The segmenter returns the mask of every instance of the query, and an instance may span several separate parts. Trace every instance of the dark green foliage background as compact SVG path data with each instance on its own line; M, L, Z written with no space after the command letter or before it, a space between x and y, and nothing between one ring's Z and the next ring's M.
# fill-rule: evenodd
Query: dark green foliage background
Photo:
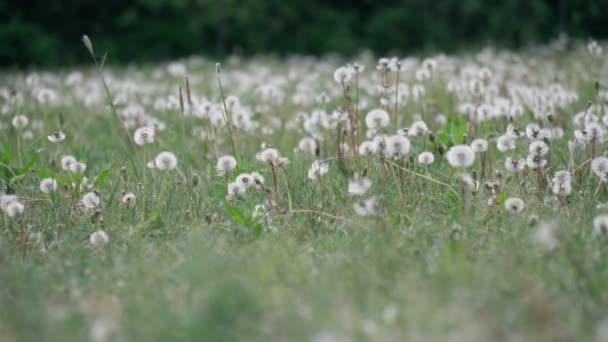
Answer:
M327 52L354 53L366 47L380 54L392 52L397 53L426 49L456 50L478 44L491 43L511 48L549 40L562 32L580 38L608 36L608 0L507 0L494 2L479 0L425 0L391 1L363 0L354 1L290 0L81 0L0 0L0 66L62 65L86 62L88 57L81 45L80 35L88 33L99 51L107 51L114 61L152 61L203 53L214 56L235 52L244 54L291 53L321 54Z

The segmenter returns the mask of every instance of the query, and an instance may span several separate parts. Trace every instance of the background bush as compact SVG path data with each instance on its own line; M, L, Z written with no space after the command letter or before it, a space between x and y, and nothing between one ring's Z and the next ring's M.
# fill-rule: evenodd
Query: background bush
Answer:
M267 53L297 53L318 54L333 51L349 54L367 47L378 53L401 52L424 49L454 50L473 44L493 43L508 47L518 47L531 42L543 42L563 32L573 36L602 38L608 36L608 26L603 21L608 15L608 0L508 0L491 3L481 0L453 0L431 1L424 0L390 1L362 0L355 1L337 0L330 3L320 0L130 0L59 0L55 1L31 0L26 1L0 0L0 64L6 66L49 65L63 65L89 61L79 39L83 33L89 34L98 49L110 53L112 61L160 60L200 53L220 56L234 51L244 54Z

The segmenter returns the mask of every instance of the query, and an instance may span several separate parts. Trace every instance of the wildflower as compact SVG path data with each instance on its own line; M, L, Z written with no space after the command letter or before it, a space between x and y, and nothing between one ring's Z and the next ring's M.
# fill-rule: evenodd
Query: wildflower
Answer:
M232 171L236 166L237 162L235 158L232 156L227 155L219 158L218 159L216 166L217 170L221 173L228 173Z
M386 140L386 152L387 156L393 158L398 159L404 156L409 153L410 147L411 146L410 142L407 138L400 135L389 136Z
M560 238L560 233L558 227L553 223L540 223L532 233L531 238L532 242L547 251L551 251L559 246Z
M468 167L472 165L475 159L475 155L472 149L467 145L456 145L451 147L448 151L446 155L449 163L452 167Z
M57 182L55 179L51 178L46 178L40 181L40 189L43 193L47 194L51 192L55 192L57 189Z
M18 200L17 196L13 195L0 194L0 208L1 210L6 212L8 208L9 205L14 202L18 202Z
M257 185L258 187L262 187L264 184L264 177L260 174L256 172L251 172L250 175L253 182L253 184Z
M552 180L552 184L551 188L553 193L558 196L567 196L572 192L572 188L571 184L572 178L571 174L567 171L559 171L555 173L555 174Z
M428 127L425 122L421 121L417 121L412 124L407 133L410 136L416 136L418 137L428 135L429 131Z
M85 164L81 162L72 162L74 163L70 163L69 168L70 171L74 173L83 173L86 169L86 164Z
M237 176L235 182L237 184L242 188L245 189L249 188L253 184L251 175L247 173L242 173Z
M155 138L155 132L153 128L149 127L139 127L134 133L133 139L136 144L140 146L147 144L153 143Z
M364 156L372 155L376 153L377 151L377 146L374 142L370 141L363 141L359 147L359 155Z
M151 160L146 163L147 168L152 169L156 169L156 164L155 160Z
M329 171L329 165L326 163L320 160L315 160L312 164L308 171L308 178L311 180L315 180L319 178L325 174Z
M464 173L460 175L460 179L463 184L464 188L465 188L472 193L475 194L478 192L479 188L479 182L469 174L468 173Z
M484 139L476 139L472 141L470 145L473 151L477 153L486 151L488 147L488 144L486 140Z
M156 167L160 170L172 170L176 168L177 166L177 160L176 156L172 153L167 151L165 151L158 154L155 159L155 163Z
M333 75L334 79L337 83L345 83L349 81L352 78L353 70L349 68L345 67L341 67L337 69L336 69Z
M354 177L356 178L350 180L348 186L348 191L349 195L354 196L359 196L364 194L368 191L372 184L371 180L367 178L362 178Z
M23 214L24 210L25 209L23 204L22 204L18 201L13 201L7 205L5 211L9 217L15 218Z
M57 131L47 136L47 138L49 141L54 143L63 141L65 138L66 137L64 133L60 131Z
M228 184L227 189L228 189L227 194L227 200L231 200L234 196L238 197L244 195L246 191L246 189L242 187L237 183L233 182Z
M547 161L543 159L540 155L536 154L529 154L526 159L526 165L531 169L535 169L542 168L546 165Z
M434 155L430 152L425 151L425 152L420 153L418 156L418 162L421 164L429 165L433 163L434 161Z
M122 203L125 208L130 208L134 205L136 198L135 194L131 192L128 192L124 194L122 198Z
M91 234L89 239L91 244L95 247L101 247L107 243L109 242L109 238L107 234L102 230L98 230Z
M94 209L98 207L101 203L101 201L99 195L94 191L85 194L82 198L80 202L86 209Z
M311 138L305 138L301 139L298 145L299 150L305 153L307 153L311 155L315 155L317 151L317 144L315 140Z
M70 169L71 164L75 163L78 161L74 157L70 155L65 155L67 156L63 156L61 159L62 170L66 171Z
M549 148L545 142L541 141L533 141L529 146L529 153L532 154L539 156L544 156L548 154Z
M606 181L608 178L608 158L604 157L598 157L594 159L593 159L591 163L591 168L594 173L603 181Z
M505 134L513 138L518 138L522 136L523 134L523 133L519 128L515 128L512 124L509 124L507 128L507 133Z
M515 141L513 137L510 135L506 134L501 136L496 140L497 148L500 152L504 152L515 149Z
M374 109L366 114L365 120L366 124L369 129L378 129L386 127L389 125L389 121L390 119L388 114L385 110L379 109Z
M600 143L604 141L606 135L606 131L605 130L600 124L596 123L589 123L585 128L586 133L587 131L587 136L590 141L593 142L598 142Z
M523 159L516 159L509 157L508 156L505 160L505 167L508 171L513 172L518 172L523 171L526 165L526 161Z
M28 125L29 121L27 117L23 115L16 115L12 120L12 124L14 128L19 129L25 128Z
M594 218L593 223L593 235L596 236L608 236L608 215L599 215Z
M353 207L357 215L362 216L369 216L378 215L379 211L379 207L377 203L377 200L373 197L368 199L357 202L353 205Z
M505 200L505 209L510 212L513 213L517 213L521 212L524 208L524 202L520 198L514 197L510 197Z
M278 150L274 148L270 147L266 147L260 152L256 155L256 158L260 161L266 163L273 163L273 161L279 158L280 158L280 154Z

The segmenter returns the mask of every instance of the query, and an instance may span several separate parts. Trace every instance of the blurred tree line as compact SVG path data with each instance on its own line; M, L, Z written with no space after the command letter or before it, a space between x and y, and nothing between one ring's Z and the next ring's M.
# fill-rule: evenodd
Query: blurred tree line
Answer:
M0 66L63 65L89 61L80 39L84 32L91 37L97 51L108 51L111 61L151 61L185 56L196 53L220 56L233 52L245 54L266 53L295 53L318 54L333 51L349 54L366 47L380 54L391 52L402 53L415 50L435 48L448 51L478 44L489 43L515 48L531 42L545 42L562 32L585 39L589 37L602 38L608 36L608 0L505 0L493 2L481 0L443 0L439 1L417 0L350 0L130 0L0 0Z

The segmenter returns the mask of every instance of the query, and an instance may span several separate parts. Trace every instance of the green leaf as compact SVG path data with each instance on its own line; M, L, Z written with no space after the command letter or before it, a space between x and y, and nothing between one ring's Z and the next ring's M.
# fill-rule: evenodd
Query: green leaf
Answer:
M95 179L94 186L97 187L98 187L103 184L108 175L111 170L113 166L113 164L111 164L109 165L101 171L99 173L96 177Z
M241 211L236 207L227 203L225 204L226 212L227 214L232 221L236 224L241 226L245 226L246 221L245 216L242 211Z

